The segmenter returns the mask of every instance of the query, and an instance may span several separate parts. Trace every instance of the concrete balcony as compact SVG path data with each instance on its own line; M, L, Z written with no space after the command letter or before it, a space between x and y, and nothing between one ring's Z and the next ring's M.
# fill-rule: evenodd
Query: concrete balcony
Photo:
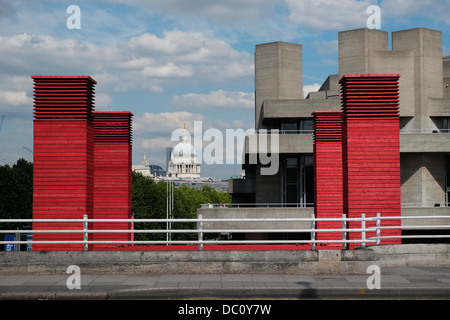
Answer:
M251 208L247 207L219 208L213 207L215 208L198 208L197 213L202 215L203 219L249 219L256 218L260 219L283 218L311 218L311 216L314 212L314 208L293 208L271 207L267 208L263 207ZM247 230L252 229L271 230L284 229L289 230L302 229L306 229L310 228L310 222L299 221L261 222L224 221L216 222L204 222L204 229L211 230L229 229L238 230Z
M202 215L203 219L244 219L299 218L310 218L314 212L314 208L310 207L302 208L282 207L278 204L268 205L270 207L250 207L243 205L234 204L232 208L222 208L218 207L206 208L198 208L197 213ZM442 226L446 226L450 225L450 207L402 207L401 212L401 217L425 217L429 216L430 218L413 219L409 218L402 219L401 225L410 229L426 229L422 226L428 226L426 230L442 230ZM249 230L253 229L272 230L287 229L285 230L308 229L311 227L310 222L306 221L277 221L257 222L235 221L224 221L216 222L204 222L204 228L210 230L230 229L237 230ZM436 218L436 216L448 216L448 219Z
M313 134L277 134L278 139L278 154L313 154ZM260 144L261 135L255 135L247 136L245 140L245 152L247 155L252 154L263 153L267 154L272 153L272 148L277 142L272 140L275 136L268 134L263 137L267 142L265 143L261 142L262 146Z
M312 112L320 110L340 110L341 107L339 99L323 99L318 100L312 99L287 99L285 100L265 100L262 110L262 124L268 124L271 122L278 122L284 119L313 118L311 117Z
M406 226L412 228L417 227L417 229L421 229L420 226L435 226L450 225L450 207L402 207L401 211L402 213L402 217L426 216L430 216L430 218L412 219L402 219L402 226ZM432 218L438 216L448 216L448 219L442 219Z
M446 153L450 152L450 133L442 133L437 130L434 131L430 130L422 132L418 131L411 131L401 132L400 137L400 152L405 153ZM278 154L313 154L313 134L295 134L278 134ZM245 140L245 152L247 155L251 154L264 153L269 154L275 146L276 141L272 141L273 137L271 134L264 134L265 144L263 139L260 146L261 134L247 136Z
M428 116L433 117L450 117L450 98L430 98L427 106Z
M450 152L450 134L446 133L439 133L437 129L435 133L412 133L404 132L400 134L400 152L405 153L443 153Z

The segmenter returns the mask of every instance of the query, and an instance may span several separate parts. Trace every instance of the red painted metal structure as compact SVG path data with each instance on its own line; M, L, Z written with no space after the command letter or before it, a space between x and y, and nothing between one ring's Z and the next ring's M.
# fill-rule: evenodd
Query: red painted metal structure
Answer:
M92 123L92 115L94 107L94 87L97 82L88 76L32 76L34 83L34 149L33 172L33 219L82 219L84 215L92 216L93 210L93 191L94 131ZM79 233L34 233L33 240L41 241L58 240L83 240L83 235ZM82 223L34 223L33 229L61 230L82 229ZM82 244L33 244L33 250L82 250Z
M112 218L131 219L131 124L132 112L94 112L94 87L97 82L88 76L32 76L34 83L34 141L33 182L33 219L82 219L85 215L90 219ZM34 233L34 241L83 241L83 233ZM33 230L83 230L83 223L51 223L33 223ZM50 251L63 250L84 250L83 244L33 244L33 251L46 250ZM99 233L89 235L90 240L130 240L130 233ZM130 230L130 223L115 223L110 225L101 222L89 225L91 230L110 229ZM116 246L93 244L90 249L99 250Z
M361 213L368 217L375 217L378 212L383 217L401 216L400 161L399 120L399 75L346 75L340 80L342 111L318 111L313 113L314 123L315 217L320 218L340 218L344 212L348 218L361 218ZM317 239L338 240L342 238L342 233L317 232ZM341 229L340 222L317 222L317 229ZM400 236L400 227L381 231L381 236ZM381 221L381 226L396 227L401 225L397 218ZM347 233L348 240L361 240L361 231ZM356 229L361 227L361 222L349 222L347 228ZM319 244L317 248L337 249L342 246ZM382 244L402 243L400 239L381 240ZM376 222L367 222L365 227L374 227ZM367 232L366 237L376 236L374 232ZM360 244L349 244L350 249L360 246Z
M359 217L364 214L368 217L374 217L378 212L383 217L401 215L400 151L399 132L399 75L346 75L340 81L343 118L343 159L344 179L343 184L344 212L350 218ZM382 230L381 236L400 236L400 229L395 228L390 230ZM400 220L384 220L381 226L400 226ZM360 239L361 232L348 233L348 239ZM401 243L400 239L381 240L382 244ZM349 228L360 228L360 222L349 222ZM375 222L366 224L367 228L375 226ZM366 237L374 236L375 232L369 232ZM350 245L351 248L359 245Z
M315 201L314 210L316 218L342 218L343 210L343 178L342 155L342 111L317 111L313 112L314 132L314 184ZM316 236L316 240L342 240L342 233L333 232L318 232ZM338 221L325 221L316 223L316 229L342 229L342 223ZM316 249L342 249L342 244L336 243L325 243L317 243Z
M84 215L94 219L110 218L131 219L131 120L133 115L129 112L94 112L94 87L97 82L88 76L32 76L34 83L34 162L33 219L82 219ZM342 92L342 111L318 111L313 113L315 128L314 134L315 178L315 213L318 218L341 218L343 212L350 218L359 218L363 212L368 218L380 213L382 217L400 215L400 172L398 75L346 75L340 81ZM204 250L308 250L311 245L251 245L235 246L222 245L218 246L204 246ZM198 246L138 246L91 244L90 250L196 250ZM34 233L34 240L40 241L63 240L83 240L83 233L60 233L44 234ZM34 223L33 230L82 230L82 223ZM33 250L83 250L83 244L33 244ZM131 234L107 233L89 235L90 240L131 240ZM132 228L129 223L116 223L112 224L97 222L89 226L91 230L113 229L128 230ZM341 233L320 233L316 234L319 240L341 240ZM339 229L342 222L325 222L316 224L319 229ZM381 231L381 236L400 236L400 228ZM341 244L325 244L316 248L337 249L343 248ZM348 239L360 239L361 232L348 232ZM381 225L400 226L400 220L389 220ZM350 222L348 228L360 228L360 222ZM400 243L400 240L390 239L380 243ZM360 246L354 243L350 248Z
M94 112L94 120L93 118L95 136L94 141L94 205L92 219L131 219L132 213L132 182L131 167L132 163L131 126L131 121L133 114L129 112ZM92 233L89 240L100 241L131 241L131 233ZM99 230L103 229L114 230L131 230L131 223L116 223L94 222L88 228L92 230ZM91 244L89 250L104 250L107 248L117 248L117 244Z

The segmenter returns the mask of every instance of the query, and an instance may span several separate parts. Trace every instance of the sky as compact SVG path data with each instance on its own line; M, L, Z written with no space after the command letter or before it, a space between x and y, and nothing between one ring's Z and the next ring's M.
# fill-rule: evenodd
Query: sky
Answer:
M221 0L86 0L82 1L47 0L0 0L0 122L3 121L0 133L0 164L14 164L20 157L32 162L33 134L33 83L30 75L88 75L97 81L95 92L95 111L129 111L133 112L133 164L139 164L145 152L150 163L166 168L166 148L174 146L177 142L171 140L172 132L185 126L192 134L195 121L202 124L202 133L209 129L219 130L225 134L225 130L254 129L254 45L276 41L284 41L303 44L303 90L305 94L317 90L330 74L338 74L338 32L366 27L371 14L366 11L369 6L376 5L381 8L381 30L389 32L421 27L439 30L443 32L443 55L450 55L450 0L338 0ZM238 160L228 164L202 164L202 176L224 179L241 172L241 166ZM76 4L80 10L78 17L67 8ZM79 28L70 27L79 21Z

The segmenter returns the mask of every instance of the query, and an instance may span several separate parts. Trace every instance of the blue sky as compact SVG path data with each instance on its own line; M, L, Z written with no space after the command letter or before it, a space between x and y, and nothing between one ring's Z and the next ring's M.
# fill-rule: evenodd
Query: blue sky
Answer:
M186 125L189 130L195 121L202 121L203 129L249 129L254 127L254 76L253 59L255 44L277 41L286 41L303 44L303 79L305 90L317 90L328 75L338 73L337 39L339 31L365 27L368 18L367 7L373 4L381 6L381 29L388 32L420 27L443 31L443 55L450 55L450 1L434 0L338 0L225 0L221 1L201 0L164 0L56 1L0 0L0 115L5 115L0 137L0 163L13 164L20 157L32 161L32 154L22 146L32 149L32 75L86 74L96 79L96 110L133 111L133 163L139 163L145 151L151 163L165 167L165 148L175 144L170 138L173 131ZM202 175L221 179L240 172L240 165L206 165L202 165ZM67 29L66 22L70 15L65 11L73 3L81 8L81 29Z

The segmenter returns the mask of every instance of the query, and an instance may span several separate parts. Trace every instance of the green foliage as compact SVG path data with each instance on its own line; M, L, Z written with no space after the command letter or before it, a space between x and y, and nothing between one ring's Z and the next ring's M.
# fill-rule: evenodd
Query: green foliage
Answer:
M133 211L135 219L165 219L167 214L167 182L163 181L155 182L150 178L142 176L142 174L133 172ZM231 197L226 191L218 191L206 185L200 190L183 185L179 187L174 187L172 217L175 219L195 219L197 216L197 210L202 204L211 203L231 203ZM166 234L158 234L136 233L135 240L165 240ZM135 229L166 229L166 223L135 223ZM197 239L197 234L193 233L172 233L172 240L193 240ZM172 223L172 229L196 229L196 223ZM205 233L205 239L209 237ZM216 235L210 235L211 238Z
M0 219L32 219L33 185L33 164L21 158L13 166L5 165L0 167ZM5 229L15 229L18 227L23 230L24 225L15 223L0 224L0 228Z

